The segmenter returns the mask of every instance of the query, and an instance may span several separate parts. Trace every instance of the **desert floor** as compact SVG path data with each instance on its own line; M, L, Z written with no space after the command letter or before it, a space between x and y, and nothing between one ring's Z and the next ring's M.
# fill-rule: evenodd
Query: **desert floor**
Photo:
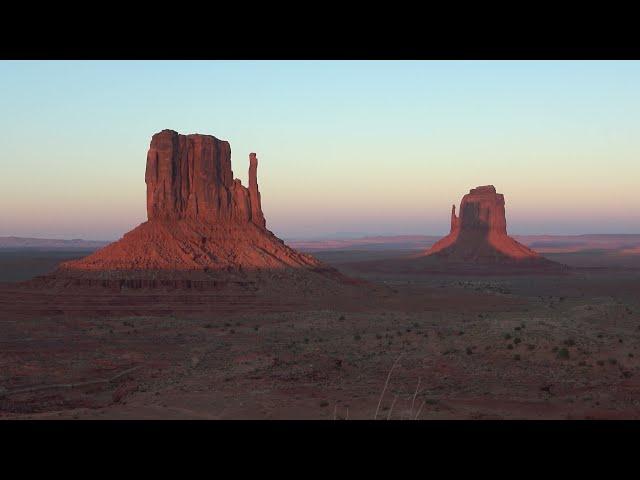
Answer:
M59 261L85 253L35 252L0 254L0 349L0 418L99 419L369 419L401 419L533 419L640 418L640 255L621 256L599 251L545 255L575 268L567 275L505 276L380 275L359 271L352 262L392 257L405 251L317 251L318 258L372 283L370 288L339 298L302 302L286 298L222 297L195 292L140 292L123 295L116 292L33 292L18 288L13 282L51 270Z

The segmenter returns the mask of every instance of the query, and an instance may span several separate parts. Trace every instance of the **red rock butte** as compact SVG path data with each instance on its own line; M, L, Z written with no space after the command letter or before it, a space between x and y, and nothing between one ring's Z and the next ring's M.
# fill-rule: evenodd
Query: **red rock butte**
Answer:
M475 187L461 199L459 218L455 212L455 205L452 206L450 233L427 250L424 255L438 257L442 259L474 263L510 263L523 261L527 263L538 260L548 262L532 250L513 239L507 233L504 196L497 193L493 185Z
M121 239L82 259L62 263L58 269L45 279L69 284L135 287L168 286L172 287L217 286L231 281L237 283L258 277L262 279L295 278L297 283L321 277L325 280L349 282L347 278L313 257L293 250L266 228L257 181L258 158L254 152L249 155L249 187L242 186L240 179L234 179L231 167L231 151L229 143L208 135L195 134L183 135L171 130L164 130L152 136L146 164L147 206L148 220L124 235Z

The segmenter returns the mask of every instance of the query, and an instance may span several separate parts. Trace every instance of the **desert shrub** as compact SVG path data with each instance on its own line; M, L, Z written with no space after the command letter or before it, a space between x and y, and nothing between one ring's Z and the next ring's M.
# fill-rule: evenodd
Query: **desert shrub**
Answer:
M507 347L507 349L512 350L514 348L513 344L508 344Z
M320 407L325 407L329 406L329 402L325 401L321 401L320 403Z
M507 334L504 334L504 339L507 340L511 339L511 335L509 333L505 333Z
M357 335L354 335L354 340L358 341L361 340L361 336L359 334L355 334Z
M517 344L521 343L521 339L517 337L514 339L514 343Z
M617 360L614 358L609 358L608 361L611 365L613 365L617 364Z
M602 366L604 366L605 362L602 360L597 360L597 365Z
M563 341L564 345L570 346L574 346L575 345L575 341L571 338L569 338Z
M514 360L519 361L521 360L521 358L520 354L515 354L514 356Z
M473 347L468 346L467 348L466 346L466 351L467 355L471 355L473 353L472 348Z
M339 317L339 321L343 321L347 319L346 318L344 315L342 315Z
M558 350L557 357L558 359L565 360L570 358L570 355L568 349L563 347L563 348Z
M529 351L531 351L535 349L537 347L533 344L528 344L527 347Z

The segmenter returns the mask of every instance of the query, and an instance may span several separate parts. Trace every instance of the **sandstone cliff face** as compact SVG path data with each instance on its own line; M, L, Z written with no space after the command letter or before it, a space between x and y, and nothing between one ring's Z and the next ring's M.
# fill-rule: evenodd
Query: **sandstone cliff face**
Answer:
M520 260L530 258L539 258L538 254L509 237L507 233L504 196L497 193L493 185L476 187L463 197L460 206L460 217L455 216L455 204L452 208L450 233L431 247L425 255L436 255L440 257L474 262Z
M231 151L229 143L208 135L181 135L171 130L164 130L153 135L147 157L145 180L147 187L147 215L149 220L169 220L192 219L208 222L219 223L234 222L239 223L251 221L262 228L266 228L266 223L261 208L257 180L257 159L254 153L250 155L249 189L242 186L240 180L234 179L231 167Z

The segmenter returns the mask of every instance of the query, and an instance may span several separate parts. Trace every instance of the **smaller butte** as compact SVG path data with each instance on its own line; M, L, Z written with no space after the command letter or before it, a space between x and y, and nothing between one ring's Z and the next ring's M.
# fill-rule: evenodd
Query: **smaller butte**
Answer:
M412 274L499 275L549 273L555 274L567 270L565 266L547 259L510 237L507 232L504 195L497 193L493 185L474 187L462 198L458 216L454 204L451 211L451 224L450 233L424 252L399 258L354 262L347 266L355 272L375 272L387 274Z
M541 258L537 253L513 239L507 233L504 195L497 193L494 185L480 186L470 190L468 194L464 195L460 204L460 217L456 216L455 205L452 206L450 233L432 246L425 254L447 259L475 263L500 262L514 262L530 259L537 259Z

